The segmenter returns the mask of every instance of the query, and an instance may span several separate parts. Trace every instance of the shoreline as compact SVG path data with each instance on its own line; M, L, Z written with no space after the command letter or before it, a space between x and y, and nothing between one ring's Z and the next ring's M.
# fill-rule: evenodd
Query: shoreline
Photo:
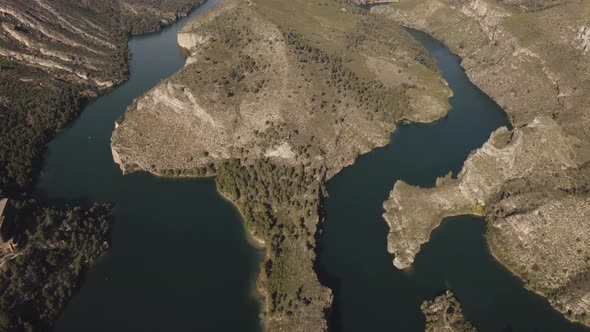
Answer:
M327 184L330 179L336 175L341 173L342 170L349 166L355 164L356 160L364 155L369 153L380 147L388 146L391 142L391 135L393 135L397 127L394 127L390 134L388 141L383 146L375 146L363 153L358 154L356 158L354 158L352 162L342 167L330 177L331 178L327 180L322 184ZM160 177L169 178L202 178L215 177L215 175L203 176L185 175L187 174L170 176L150 171L145 171L147 172ZM265 246L265 242L260 239L255 237L248 229L248 227L244 227L249 235L249 240L254 241L254 247ZM244 220L244 216L238 205L223 194L219 190L216 185L216 189L221 196L236 207L243 222ZM432 123L444 118L448 115L448 109L444 116L427 122L414 122L417 123ZM318 222L318 232L320 228L319 226L326 221L321 219ZM443 218L453 217L459 215L450 215ZM318 210L323 211L323 206L318 208ZM483 215L472 214L481 218ZM319 239L321 240L323 234L320 234ZM402 118L400 121L408 121ZM259 292L264 292L260 288ZM315 248L319 248L317 244ZM462 65L461 68L465 71ZM507 113L503 110L505 115ZM319 274L315 273L319 276Z
M261 259L258 265L260 267L268 257L266 245L266 242L256 236L250 231L246 225L243 213L236 203L219 190L217 184L215 184L216 191L219 196L226 201L232 204L238 213L242 226L242 228L247 235L246 238L249 244L257 251L264 254L263 259ZM254 286L251 290L253 294L253 298L257 299L262 309L259 314L260 322L262 325L262 331L266 331L266 316L268 312L268 297L269 295L266 288L259 284L259 281L263 272L259 267L258 269L258 273L254 281ZM216 176L209 176L214 178Z
M231 204L235 209L238 214L247 242L259 253L264 254L258 265L259 267L264 261L264 259L268 258L266 242L252 233L246 225L244 215L239 206L222 192L219 189L215 182L215 191L223 200ZM259 282L262 271L259 269L258 273L254 281L252 289L253 296L264 309L260 311L261 324L266 325L265 313L268 313L268 293L266 289L259 284ZM139 173L143 172L162 179L169 180L182 180L209 179L215 181L216 175L191 176L187 175L170 176L141 169L137 169L123 174Z
M130 33L126 34L126 50L128 54L125 61L126 69L122 79L114 81L112 85L104 87L98 86L94 89L81 91L79 96L81 99L80 106L76 112L75 116L61 128L55 130L55 134L46 141L43 145L38 160L33 161L34 174L32 183L21 191L19 195L31 196L35 196L40 176L46 161L47 146L62 133L73 125L80 117L87 107L101 97L108 94L129 81L131 75L129 65L133 55L129 51L129 43L132 38L145 36L160 32L165 29L176 23L180 20L186 18L195 10L205 4L209 0L204 0L193 6L183 15L177 15L174 20L162 25L156 30L152 30L134 34Z
M129 50L129 43L132 38L157 33L170 26L177 23L180 19L185 18L193 11L205 4L208 0L205 0L193 6L183 15L177 15L175 19L161 26L156 30L143 32L136 34L127 34L125 42L125 50L128 54L125 58L125 70L120 80L113 80L113 85L103 86L98 85L95 89L84 90L80 92L79 96L81 100L79 107L72 118L61 128L56 128L54 134L42 145L39 156L33 162L33 172L32 183L23 189L21 189L20 198L26 197L33 198L39 201L39 204L49 204L46 206L53 206L47 198L38 196L38 190L40 179L47 162L47 158L48 146L60 135L65 131L71 128L80 118L87 107L101 97L107 95L128 82L131 76L130 67L130 63L132 60L132 55ZM76 285L71 293L66 298L55 320L51 321L52 329L55 328L56 324L62 317L68 305L70 305L74 297L78 295L81 289L84 285L89 271L95 268L97 264L107 256L108 252L113 247L112 234L114 224L111 222L108 238L102 243L108 246L88 264L84 272L79 275L75 280ZM8 261L14 259L22 254L20 250L9 257L5 257L0 264L0 270L4 270ZM112 220L114 206L111 205L111 210L108 218ZM85 206L90 206L93 202L86 202Z
M507 264L503 264L496 255L492 249L491 245L487 242L488 233L487 235L488 228L487 220L483 216L486 228L484 235L486 239L486 246L495 263L507 271L519 281L522 283L522 287L528 291L543 299L550 308L556 313L560 316L564 318L571 323L579 325L583 327L587 327L589 326L578 320L572 319L567 315L563 312L559 311L551 302L546 295L542 293L531 288L528 282L527 282Z
M481 80L480 74L478 71L480 65L476 66L468 61L478 61L477 57L472 54L469 56L470 49L456 46L459 41L450 39L448 34L437 29L441 22L434 23L428 13L423 19L424 22L416 21L417 15L415 9L397 9L401 16L392 19L412 29L428 34L447 47L449 51L459 59L459 65L465 74L470 83L476 87L486 96L496 103L503 112L506 119L508 130L527 125L527 123L522 124L523 120L518 119L519 114L514 110L522 110L510 100L501 102L503 97L501 89L500 92L497 87L486 85L486 82ZM523 277L526 273L517 273L515 268L503 260L499 259L498 255L493 251L489 236L492 225L486 220L489 214L486 210L482 215L477 217L483 217L485 224L485 231L484 235L487 248L495 263L508 272L522 284L522 287L539 297L556 313L561 317L570 322L581 326L588 327L588 324L579 319L569 315L564 303L558 304L563 308L559 310L554 301L550 300L551 294L547 294L539 289L532 285ZM564 128L565 124L559 123L560 128ZM496 65L494 69L503 68L499 65ZM497 26L504 27L499 22ZM533 85L534 90L539 85ZM380 14L388 16L386 12ZM516 38L510 34L509 38ZM463 55L467 58L465 62ZM468 68L465 67L466 61Z

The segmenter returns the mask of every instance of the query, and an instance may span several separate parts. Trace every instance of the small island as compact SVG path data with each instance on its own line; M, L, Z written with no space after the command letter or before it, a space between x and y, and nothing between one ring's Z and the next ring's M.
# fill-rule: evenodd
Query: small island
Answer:
M427 300L422 304L421 309L426 319L426 332L477 332L476 328L464 318L460 304L457 300L452 292L448 291L441 295L432 300Z
M445 217L467 214L482 216L487 220L487 241L493 255L506 267L525 281L527 287L547 298L552 305L569 319L588 325L590 312L588 278L590 270L590 232L588 220L590 213L590 118L587 114L590 65L588 60L589 20L578 13L589 10L588 2L528 1L519 0L443 2L432 0L401 0L395 4L374 7L372 11L434 35L462 57L462 65L471 81L496 101L507 113L514 128L501 128L494 132L485 144L469 156L457 177L440 178L435 188L419 188L400 181L395 184L384 206L384 217L389 226L388 251L395 255L394 266L403 269L409 267L420 247Z

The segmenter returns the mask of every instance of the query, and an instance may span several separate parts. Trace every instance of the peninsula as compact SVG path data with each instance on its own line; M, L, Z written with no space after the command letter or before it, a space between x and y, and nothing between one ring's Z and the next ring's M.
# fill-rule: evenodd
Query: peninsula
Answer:
M319 331L327 329L326 316L332 301L331 291L319 283L314 268L316 241L320 233L320 212L325 182L361 155L386 144L398 120L433 121L447 114L450 92L426 50L402 27L387 18L367 14L366 10L352 5L329 1L248 1L228 0L187 26L178 35L179 44L188 52L186 67L137 99L117 125L112 137L113 156L124 172L145 171L164 176L216 176L218 190L239 207L247 228L266 250L257 285L264 299L264 323L267 330Z
M110 246L111 216L112 208L109 204L87 203L83 206L51 203L32 198L47 143L74 120L83 106L93 98L127 79L129 58L127 40L129 35L157 30L183 16L203 0L166 0L158 2L139 0L73 1L18 0L0 0L0 264L0 331L52 330L56 320L80 285L85 273Z
M387 250L395 255L394 265L399 268L409 268L420 247L445 217L466 214L485 216L487 220L487 241L494 256L505 266L525 281L528 288L548 298L549 302L569 319L589 325L588 278L590 267L589 252L590 180L590 118L588 114L590 79L590 62L588 56L590 5L584 1L502 1L476 0L470 1L402 0L395 4L373 7L372 12L381 14L397 22L429 32L444 42L463 59L462 64L471 80L505 109L514 128L502 128L493 133L487 143L469 156L457 178L440 178L435 188L417 188L400 181L396 183L388 199L384 204L386 220L390 227Z
M459 174L439 177L434 188L421 188L402 181L385 183L371 208L380 224L379 206L391 187L383 216L389 227L387 250L394 255L394 268L383 250L381 276L389 281L386 272L409 268L421 249L444 218L464 214L486 217L488 247L499 262L523 280L527 288L543 296L568 319L590 326L590 245L590 118L587 111L590 100L590 3L582 0L228 0L208 6L176 35L187 63L175 75L157 82L184 64L175 44L149 44L147 67L153 66L153 45L160 45L163 72L136 70L135 83L121 86L125 99L114 93L94 110L110 114L99 124L92 118L56 150L52 148L50 156L65 155L88 161L102 160L101 167L75 176L68 167L50 165L39 178L41 162L47 143L74 120L86 102L124 82L129 76L128 36L157 30L183 16L205 0L96 0L0 0L0 275L0 330L51 330L90 267L110 248L111 214L129 207L127 219L135 222L152 214L144 200L165 192L178 203L180 197L193 199L194 191L171 192L168 185L149 191L113 171L107 144L111 124L120 113L108 112L129 106L116 123L111 139L112 157L124 173L145 172L167 177L214 177L218 192L237 207L254 244L264 249L256 285L262 304L262 322L267 331L327 331L334 293L318 279L318 241L322 235L326 183L361 156L388 144L393 131L402 122L432 122L446 116L452 94L433 58L405 26L431 33L459 55L468 78L505 110L511 125L494 131L485 144L468 156ZM450 291L421 305L428 331L476 331L465 319L459 304ZM62 201L65 196L96 200L114 199L118 205L54 206L42 200ZM44 197L35 186L38 178L67 189ZM101 127L102 140L85 136L87 129ZM194 182L137 177L124 177L189 185ZM412 309L434 294L430 290L417 296ZM204 202L219 198L213 187ZM119 250L118 263L133 257ZM366 279L359 279L361 292L365 299ZM50 177L55 168L62 170L63 177ZM127 316L109 322L116 328ZM158 237L165 233L158 228L150 235ZM123 186L137 188L136 192L120 190ZM97 178L111 191L98 188ZM222 300L221 315L229 311ZM129 247L144 249L132 240ZM225 205L217 211L232 213ZM250 282L240 274L235 280ZM168 265L186 267L183 262ZM248 317L250 310L238 311Z

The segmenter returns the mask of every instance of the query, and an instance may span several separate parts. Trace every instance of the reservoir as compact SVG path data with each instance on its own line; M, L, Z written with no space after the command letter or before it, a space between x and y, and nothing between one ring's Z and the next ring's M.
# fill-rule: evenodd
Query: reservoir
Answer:
M420 310L423 301L439 295L446 289L450 289L461 303L464 315L482 332L542 332L589 331L581 325L570 323L551 307L545 299L525 289L521 281L496 262L489 252L485 239L485 221L481 218L464 216L446 219L433 233L430 242L422 246L410 270L400 271L392 265L393 256L387 254L387 236L389 229L382 216L383 204L397 179L424 187L433 187L436 179L451 171L456 175L470 152L482 146L496 128L510 125L504 112L497 104L470 82L460 66L460 60L436 39L420 31L410 30L413 36L419 40L436 60L445 79L455 94L450 100L451 108L448 116L434 123L400 125L392 135L390 144L360 157L353 165L345 169L327 183L328 197L325 201L324 210L325 224L319 251L318 268L322 281L331 287L335 295L333 312L330 323L332 331L424 331L425 320Z
M252 288L258 271L260 253L248 243L244 227L237 210L217 194L214 179L164 179L145 174L122 175L111 154L110 139L116 119L124 113L128 105L162 80L178 71L184 64L184 59L177 45L177 33L184 24L217 4L221 0L210 0L185 18L161 31L130 38L129 47L133 57L130 63L130 80L91 102L73 125L58 136L49 146L44 167L36 195L55 202L68 201L82 202L87 201L111 202L114 206L114 225L111 248L87 274L80 291L75 295L57 324L57 331L246 331L260 330L259 304Z
M87 274L81 288L68 305L57 325L56 331L261 331L260 306L254 290L262 253L251 245L237 210L217 193L213 179L168 179L140 173L123 176L111 157L110 138L116 121L133 101L184 66L184 59L178 47L176 34L184 24L218 4L222 0L210 0L185 18L161 31L131 38L128 45L134 58L130 61L130 79L87 105L78 120L49 144L44 166L36 192L37 197L54 202L111 202L114 206L112 247ZM317 263L321 278L335 293L335 307L330 319L332 331L424 331L424 321L419 308L423 300L450 288L462 303L465 316L482 331L588 331L579 325L569 323L542 298L524 289L522 283L493 260L486 247L484 220L471 217L450 218L437 229L418 255L411 271L400 271L394 268L386 248L387 227L381 216L383 203L396 180L402 179L414 185L433 186L436 177L452 171L456 174L470 151L481 146L495 129L508 124L505 115L497 105L468 81L456 58L442 44L425 34L413 32L437 60L446 80L454 91L449 116L435 123L402 125L392 134L391 144L367 154L328 182L329 197L325 201L325 223Z

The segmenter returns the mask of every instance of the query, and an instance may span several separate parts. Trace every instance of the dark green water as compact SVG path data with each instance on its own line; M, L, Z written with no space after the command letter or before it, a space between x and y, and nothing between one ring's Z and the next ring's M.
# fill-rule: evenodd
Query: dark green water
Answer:
M173 74L185 64L177 43L176 33L190 18L186 18L160 32L132 38L128 44L134 56L130 64L131 76L129 81L97 99L85 108L80 118L50 144L37 195L53 201L72 200L113 202L115 206L113 240L112 248L89 273L80 291L72 300L57 325L57 331L259 331L259 304L251 292L258 270L259 253L248 243L241 219L233 206L218 195L213 179L191 180L178 180L157 178L147 174L122 175L112 160L109 144L114 122L135 99L157 84L160 80ZM220 0L209 0L206 4L191 13L190 17L195 17L217 4Z
M411 184L432 187L437 177L452 171L457 174L470 151L481 146L496 128L509 125L503 111L488 97L469 82L456 57L442 44L428 35L417 31L411 32L437 60L445 78L454 92L454 97L450 100L452 108L447 117L435 123L402 125L391 135L391 144L368 154L330 180L327 187L329 195L325 202L325 222L318 263L321 276L335 291L335 304L331 322L333 331L424 331L424 322L419 307L425 298L431 298L450 288L462 303L465 316L483 332L512 331L588 331L580 325L569 323L542 298L524 289L523 284L495 261L489 253L484 239L485 227L483 219L468 216L449 218L432 235L432 240L421 248L411 271L399 271L392 265L392 257L386 251L386 239L388 228L382 217L382 205L396 181L401 179Z
M219 196L211 179L189 180L157 178L147 174L122 175L112 160L109 144L114 122L136 98L182 67L185 62L176 43L176 33L189 19L184 19L160 32L132 38L129 43L133 55L130 80L88 105L78 120L50 144L36 195L51 201L107 201L115 204L113 247L90 272L81 290L72 300L56 326L59 331L260 331L259 305L252 292L260 255L247 241L241 220L235 208ZM422 331L424 322L418 308L424 298L433 296L446 288L452 289L463 303L465 315L483 331L499 331L510 324L517 331L582 331L581 327L568 323L541 298L523 289L522 284L493 261L485 246L483 220L469 217L452 218L437 229L416 259L412 272L395 270L386 251L387 228L381 217L383 202L396 180L403 179L413 184L431 186L437 176L459 170L469 151L480 146L494 129L507 123L503 113L489 98L468 82L457 61L442 45L425 35L416 34L437 59L455 94L449 116L434 124L400 126L392 136L392 144L368 154L328 183L330 196L326 203L327 222L319 261L336 292L334 330L359 331ZM209 0L205 5L190 14L195 18L221 0Z

